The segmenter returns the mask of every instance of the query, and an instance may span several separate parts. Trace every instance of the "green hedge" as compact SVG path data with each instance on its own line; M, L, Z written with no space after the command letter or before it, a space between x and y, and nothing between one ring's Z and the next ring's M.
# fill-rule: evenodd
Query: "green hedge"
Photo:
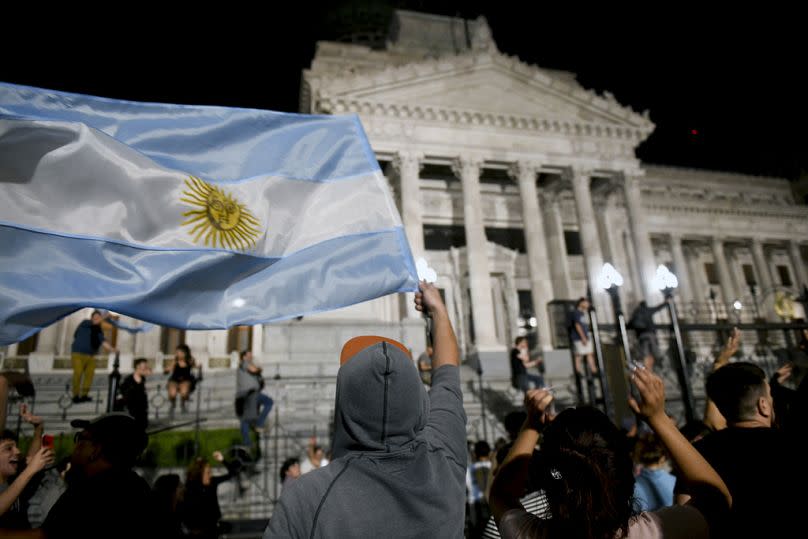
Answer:
M185 467L195 456L194 451L195 431L166 431L149 436L149 444L141 460L141 465L145 466L170 467ZM225 453L231 446L242 443L239 429L224 429L200 430L200 455L210 457L213 451L219 450ZM55 437L54 446L57 461L68 456L72 453L74 444L73 434L62 434ZM26 452L30 441L29 437L21 439L20 444L21 451Z

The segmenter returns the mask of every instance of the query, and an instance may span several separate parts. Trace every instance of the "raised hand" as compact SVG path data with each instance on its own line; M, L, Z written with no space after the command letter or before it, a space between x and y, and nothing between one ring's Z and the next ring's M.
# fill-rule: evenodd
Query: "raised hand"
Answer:
M432 284L421 281L419 284L420 291L415 294L414 302L416 310L430 314L440 311L445 311L445 306L441 298L439 290Z
M713 366L714 370L718 369L729 363L729 359L737 352L740 344L741 332L736 328L734 328L727 342L716 359Z
M23 421L32 425L36 427L43 424L43 420L40 416L36 416L29 412L27 405L24 403L20 403L20 416Z
M526 410L528 415L528 421L531 427L539 429L550 421L549 410L552 402L554 399L553 394L545 389L533 389L526 392L524 401Z
M777 383L782 384L792 375L793 371L793 365L791 362L787 362L776 371L777 379Z
M30 457L27 465L26 470L30 470L31 474L41 471L44 467L53 463L55 458L52 449L42 447L34 455Z
M639 391L641 399L639 403L634 398L629 398L629 405L636 413L648 420L654 418L665 417L665 413L664 406L665 402L664 385L660 377L643 368L635 369L631 377L631 381Z

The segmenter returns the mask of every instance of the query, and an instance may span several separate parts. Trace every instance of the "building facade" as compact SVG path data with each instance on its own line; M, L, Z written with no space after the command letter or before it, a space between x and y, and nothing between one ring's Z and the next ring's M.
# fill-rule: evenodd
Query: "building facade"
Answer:
M596 280L605 261L613 264L626 278L620 294L627 310L642 300L657 303L663 297L653 284L657 265L666 264L679 278L677 298L683 317L692 320L777 318L773 307L779 292L796 296L807 284L808 206L798 204L788 180L648 165L638 161L634 151L655 129L647 113L638 113L618 103L611 94L598 95L579 86L573 74L533 66L499 52L484 17L472 21L397 10L384 48L320 41L310 68L302 73L300 112L324 114L358 114L396 199L414 255L425 257L435 270L465 353L503 353L516 335L527 332L536 337L536 346L545 350L558 346L547 307L551 301L576 299L591 290L594 305L608 322L611 317L610 302ZM251 328L198 332L164 329L133 335L119 331L114 337L124 356L153 357L171 353L176 343L184 340L208 366L226 368L233 351L250 346L264 362L306 361L337 354L344 340L359 333L380 333L403 339L418 355L424 348L423 322L408 297L391 296L302 320ZM68 356L73 329L88 314L81 311L47 328L29 342L7 348L6 357L30 356L46 367L55 357Z

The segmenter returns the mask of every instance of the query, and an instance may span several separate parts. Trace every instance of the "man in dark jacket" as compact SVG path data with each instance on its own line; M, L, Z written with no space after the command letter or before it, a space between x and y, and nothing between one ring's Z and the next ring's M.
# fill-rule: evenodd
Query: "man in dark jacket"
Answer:
M459 351L446 309L435 286L421 282L421 292L415 296L416 309L430 313L434 323L434 344L432 388L427 394L407 349L399 343L382 337L355 337L343 347L335 400L335 432L332 446L334 458L328 466L310 472L285 487L263 537L423 537L462 538L464 523L466 452L465 416L459 376Z
M661 357L656 336L656 329L653 315L664 307L666 303L662 303L651 308L643 299L633 312L628 325L629 328L634 330L637 338L639 354L643 361L644 365L647 369L652 369L656 360Z

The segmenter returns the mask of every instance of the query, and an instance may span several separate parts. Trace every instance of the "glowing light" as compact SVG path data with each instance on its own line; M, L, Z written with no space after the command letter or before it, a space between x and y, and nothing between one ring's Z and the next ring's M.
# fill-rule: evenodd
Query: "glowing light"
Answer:
M435 270L430 267L427 262L424 258L419 258L416 262L416 268L419 280L424 281L428 283L433 283L433 284L437 282L437 274Z
M597 280L598 286L604 289L608 289L614 286L622 286L624 282L622 275L609 263L605 263L602 268Z
M660 290L678 288L678 278L664 265L660 264L656 270L656 274L652 282L653 286Z

